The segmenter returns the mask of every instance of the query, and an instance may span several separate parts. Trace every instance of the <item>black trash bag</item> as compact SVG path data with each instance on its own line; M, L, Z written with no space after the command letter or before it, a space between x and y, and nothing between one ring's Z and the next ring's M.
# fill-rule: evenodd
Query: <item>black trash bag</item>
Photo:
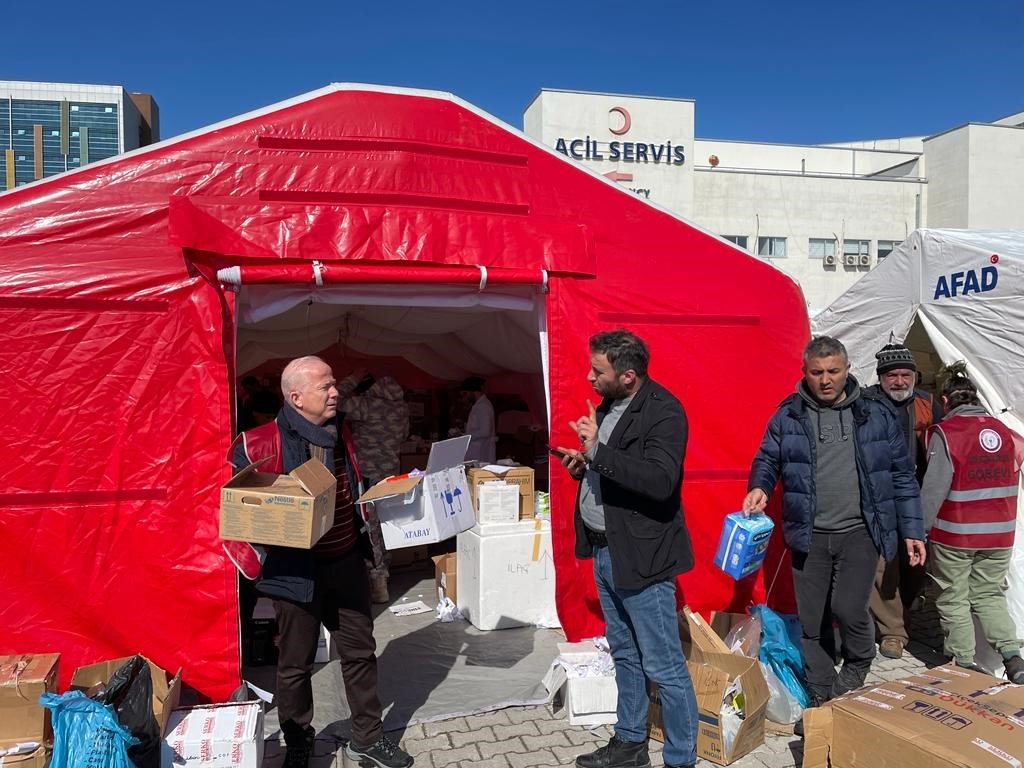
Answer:
M137 768L160 768L161 746L160 728L153 713L153 684L149 665L143 657L136 655L114 672L104 689L97 692L93 698L114 708L120 724L139 740L138 744L128 748L128 756Z

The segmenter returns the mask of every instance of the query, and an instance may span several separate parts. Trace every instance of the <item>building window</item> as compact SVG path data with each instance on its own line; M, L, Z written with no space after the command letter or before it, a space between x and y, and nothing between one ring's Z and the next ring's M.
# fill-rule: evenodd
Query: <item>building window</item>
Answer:
M758 256L772 258L782 258L786 256L786 238L782 237L758 237L757 245L758 251Z
M869 250L870 240L843 240L843 252L844 256L854 256L869 255Z
M811 259L824 259L826 256L835 257L835 248L836 242L834 238L810 238L808 248L808 257Z
M748 237L744 235L722 235L723 239L729 241L746 250L748 246Z
M883 259L890 255L892 251L902 243L902 241L879 240L877 244L877 256L879 260Z

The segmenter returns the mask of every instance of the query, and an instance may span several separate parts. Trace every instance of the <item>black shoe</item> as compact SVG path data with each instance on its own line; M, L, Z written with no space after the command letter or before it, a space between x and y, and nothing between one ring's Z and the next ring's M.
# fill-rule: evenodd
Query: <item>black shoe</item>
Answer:
M829 696L830 699L842 696L864 685L864 679L866 676L866 670L862 671L856 670L844 663L834 681Z
M630 742L624 741L613 735L607 745L599 748L593 752L579 756L576 760L576 768L650 768L651 764L648 751L647 741L637 742Z
M1017 685L1024 685L1024 660L1018 655L1004 660L1004 667L1006 676L1009 681Z
M387 736L383 736L371 746L361 747L350 741L345 748L346 757L358 761L359 766L377 766L377 768L408 768L413 765L414 759L399 746L392 742Z
M793 734L803 739L804 735L804 727L803 714L802 712L800 718L796 720L793 726ZM821 697L809 692L809 703L807 709L820 707L827 697Z

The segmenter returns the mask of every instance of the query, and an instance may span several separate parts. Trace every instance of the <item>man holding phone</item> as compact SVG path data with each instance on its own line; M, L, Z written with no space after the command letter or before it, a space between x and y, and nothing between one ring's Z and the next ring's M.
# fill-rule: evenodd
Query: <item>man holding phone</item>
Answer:
M659 686L666 736L663 754L666 768L690 768L696 761L697 704L678 636L675 577L693 567L691 544L683 519L680 495L688 424L681 404L670 392L647 376L649 353L644 341L629 331L617 330L595 334L590 340L590 385L603 398L597 409L589 400L587 413L569 424L580 440L580 448L552 448L572 477L580 482L575 511L576 554L580 559L592 558L596 583L606 625L606 634L615 665L618 694L616 727L609 744L576 759L578 768L648 768L650 764L646 735L648 700L645 680L649 678Z

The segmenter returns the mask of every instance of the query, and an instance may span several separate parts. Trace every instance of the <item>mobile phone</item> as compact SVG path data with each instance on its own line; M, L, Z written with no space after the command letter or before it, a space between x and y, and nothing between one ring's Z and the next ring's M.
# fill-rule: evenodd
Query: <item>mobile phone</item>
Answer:
M561 459L569 455L563 449L553 447L549 447L549 453L558 458Z

